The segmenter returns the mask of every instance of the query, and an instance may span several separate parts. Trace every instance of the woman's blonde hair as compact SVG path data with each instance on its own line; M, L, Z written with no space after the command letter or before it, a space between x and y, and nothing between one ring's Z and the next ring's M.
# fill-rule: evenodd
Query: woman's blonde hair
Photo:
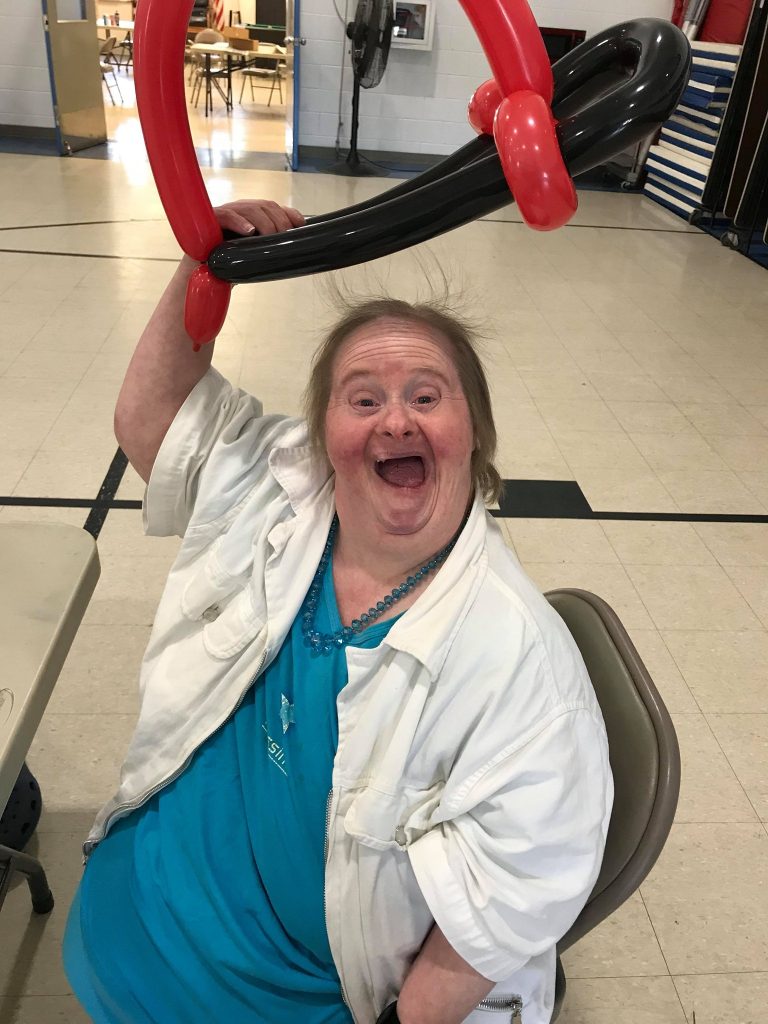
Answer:
M478 333L473 324L449 309L446 303L437 300L414 303L388 297L378 297L357 301L344 301L345 313L329 331L314 354L309 381L303 398L311 442L325 455L325 417L330 399L335 359L342 345L351 335L364 326L382 320L392 320L422 325L447 341L469 408L476 445L471 462L473 484L489 504L497 501L501 490L501 478L494 464L497 445L497 436L486 375L476 349Z

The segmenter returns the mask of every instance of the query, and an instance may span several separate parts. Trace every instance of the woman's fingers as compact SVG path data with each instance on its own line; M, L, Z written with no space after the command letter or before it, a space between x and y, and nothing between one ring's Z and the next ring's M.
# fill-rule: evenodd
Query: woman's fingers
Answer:
M234 209L223 207L215 210L216 217L222 229L229 230L241 235L246 235L253 234L255 230L255 225L245 217L237 213Z
M269 201L265 201L262 208L274 223L276 231L285 231L290 229L293 225L285 209L277 203Z
M239 201L217 208L215 212L221 227L243 235L251 235L255 233L266 235L291 229L300 226L304 223L304 217L299 211L268 200L258 201Z
M299 227L304 225L305 221L304 215L296 209L291 207L285 207L284 210L290 220L293 227Z

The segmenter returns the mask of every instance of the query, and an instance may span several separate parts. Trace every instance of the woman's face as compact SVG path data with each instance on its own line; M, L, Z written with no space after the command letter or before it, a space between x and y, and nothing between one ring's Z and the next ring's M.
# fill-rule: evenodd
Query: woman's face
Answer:
M335 362L325 424L327 454L336 474L336 503L343 529L366 530L372 543L383 534L423 535L425 551L437 550L452 536L462 521L471 493L471 463L474 441L470 412L450 351L449 343L425 325L386 318L366 325L351 335L342 345Z

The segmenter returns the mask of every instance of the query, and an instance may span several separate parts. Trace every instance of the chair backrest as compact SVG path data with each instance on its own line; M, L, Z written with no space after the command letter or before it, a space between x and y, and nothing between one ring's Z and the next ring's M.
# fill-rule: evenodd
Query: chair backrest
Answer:
M194 39L195 43L208 44L225 42L225 38L223 34L214 29L206 28L198 32Z
M100 56L106 56L110 54L115 47L117 40L115 36L109 36L99 45L99 52Z
M680 754L671 718L638 653L614 611L605 601L586 591L565 589L548 592L547 598L568 626L588 669L606 725L615 791L613 810L600 874L584 909L567 934L557 943L559 955L613 912L637 889L657 860L667 838L676 810L680 781Z

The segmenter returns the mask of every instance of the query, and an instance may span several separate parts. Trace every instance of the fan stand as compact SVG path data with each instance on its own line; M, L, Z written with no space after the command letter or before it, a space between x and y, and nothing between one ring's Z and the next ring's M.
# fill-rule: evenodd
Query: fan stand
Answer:
M350 146L345 162L338 162L330 173L345 176L358 176L362 177L373 176L387 177L388 173L382 168L376 168L364 157L360 156L357 145L358 139L360 90L361 88L359 78L356 74L354 77L352 103L352 126Z

